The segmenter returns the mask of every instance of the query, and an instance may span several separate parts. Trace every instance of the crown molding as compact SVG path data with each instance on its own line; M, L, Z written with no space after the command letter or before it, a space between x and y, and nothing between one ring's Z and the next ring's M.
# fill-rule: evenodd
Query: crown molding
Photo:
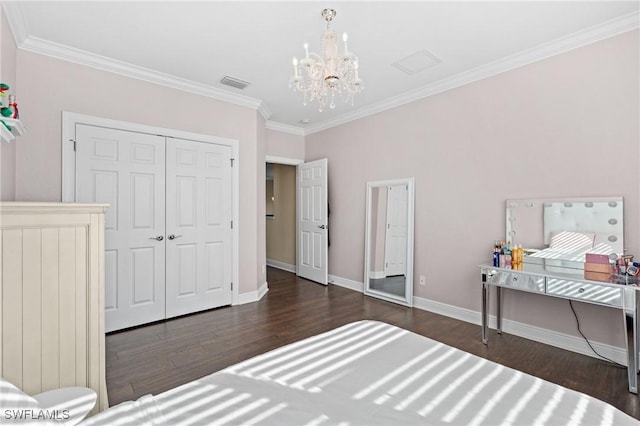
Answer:
M272 121L266 121L266 128L270 130L278 131L290 134L301 136L305 136L305 129L299 127L278 122Z
M172 75L120 61L107 57L35 37L30 36L18 46L22 50L63 60L144 81L212 98L237 105L259 110L263 115L268 112L261 100L247 96L230 93L216 88Z
M266 121L272 114L266 103L258 99L242 95L231 93L206 85L146 68L137 66L103 56L90 53L85 51L31 36L21 3L17 1L1 2L17 47L23 50L64 60L160 85L193 93L257 110Z
M29 32L20 1L2 2L2 6L18 48L23 50L48 56L164 86L208 97L257 110L266 119L266 128L296 135L304 136L334 127L390 109L508 71L629 31L636 29L640 26L640 14L633 12L524 51L506 57L425 86L382 101L303 128L273 121L268 121L272 113L266 104L257 98L231 93L203 84L91 53L35 37L29 36Z
M307 135L334 127L421 99L518 68L583 46L636 29L640 26L640 14L633 12L563 37L514 54L436 82L382 101L372 105L358 109L328 120L311 125L304 129L304 134Z
M265 121L269 119L272 114L272 112L268 106L264 101L260 101L260 103L257 109L257 111L261 114Z
M6 17L16 45L18 46L28 38L29 32L21 3L17 1L12 1L8 2L2 2L2 8Z

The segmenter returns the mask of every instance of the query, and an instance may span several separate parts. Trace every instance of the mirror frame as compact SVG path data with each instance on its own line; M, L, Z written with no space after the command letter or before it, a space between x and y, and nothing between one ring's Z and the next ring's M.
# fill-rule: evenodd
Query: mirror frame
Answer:
M413 307L413 289L414 241L414 195L415 177L390 180L376 181L367 182L366 187L366 207L364 277L364 294L370 296L378 298L410 307ZM407 197L407 233L405 291L405 296L404 298L370 288L370 261L371 249L370 247L371 237L370 233L371 225L372 196L373 188L394 185L403 185L407 185L408 192Z

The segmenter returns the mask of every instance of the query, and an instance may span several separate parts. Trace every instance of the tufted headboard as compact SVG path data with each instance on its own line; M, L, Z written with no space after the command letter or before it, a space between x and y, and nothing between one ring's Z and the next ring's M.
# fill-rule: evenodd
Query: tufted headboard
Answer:
M545 202L543 206L544 213L543 222L545 244L550 244L552 235L564 231L587 233L595 234L593 248L597 251L602 251L606 246L610 246L612 252L622 254L624 249L623 214L623 202L622 197L613 197L605 199L595 199L588 201L581 200L577 202L567 201L555 201Z

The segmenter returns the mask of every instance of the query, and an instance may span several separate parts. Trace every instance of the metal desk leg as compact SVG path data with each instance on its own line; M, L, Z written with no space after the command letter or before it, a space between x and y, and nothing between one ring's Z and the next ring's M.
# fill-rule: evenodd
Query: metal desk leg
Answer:
M637 297L637 291L626 291L625 298L631 303L625 303L624 314L625 328L627 339L628 375L629 387L629 391L638 395L638 369L639 365L638 358L638 352L640 348L638 340L638 318L640 298Z
M489 288L490 286L483 282L482 287L482 344L488 344L488 335L487 331L488 323L488 316L489 296L490 292Z
M501 308L502 302L502 288L500 287L496 287L497 293L497 301L496 310L497 308L496 316L497 332L498 334L502 334L502 306Z

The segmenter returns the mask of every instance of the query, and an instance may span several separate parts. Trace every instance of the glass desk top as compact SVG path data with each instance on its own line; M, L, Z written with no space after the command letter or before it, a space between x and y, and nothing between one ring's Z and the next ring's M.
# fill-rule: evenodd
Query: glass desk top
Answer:
M640 291L640 289L637 285L640 280L640 276L631 276L611 274L608 280L592 279L585 277L585 263L581 262L568 260L530 257L525 257L523 262L516 267L512 268L502 268L489 265L480 265L483 270L493 270L497 272L508 272L520 274L531 275L591 283L595 285L599 285L610 286L619 288L621 286Z

